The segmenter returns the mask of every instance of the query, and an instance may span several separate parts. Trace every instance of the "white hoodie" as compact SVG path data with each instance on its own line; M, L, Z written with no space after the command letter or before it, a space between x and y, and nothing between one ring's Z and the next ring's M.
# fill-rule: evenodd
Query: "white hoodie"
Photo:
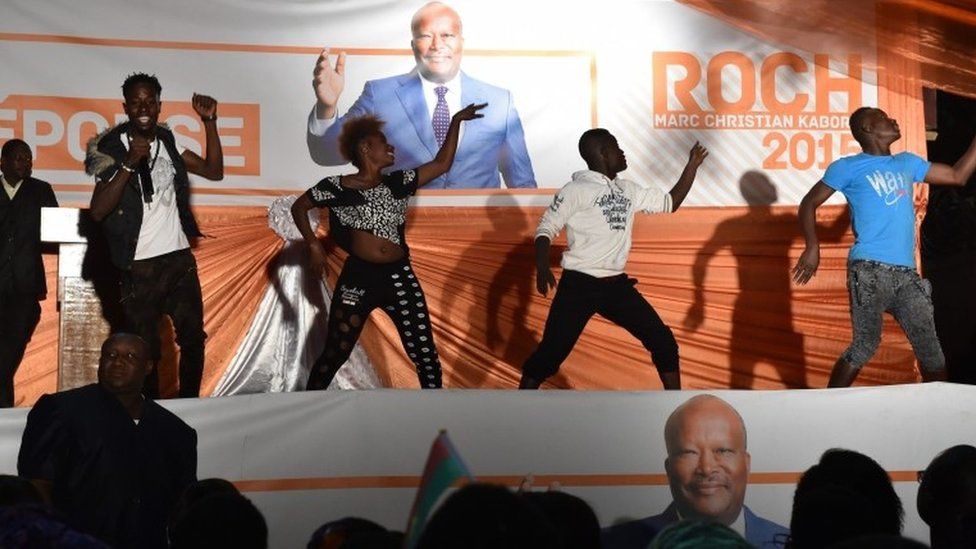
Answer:
M671 196L655 187L646 187L632 181L618 178L611 180L601 173L589 170L574 172L571 181L564 186L554 198L553 202L543 215L536 232L536 237L544 236L553 241L565 225L567 229L568 247L562 258L561 267L598 277L614 276L623 273L632 243L631 236L635 212L656 213L670 213L672 208Z

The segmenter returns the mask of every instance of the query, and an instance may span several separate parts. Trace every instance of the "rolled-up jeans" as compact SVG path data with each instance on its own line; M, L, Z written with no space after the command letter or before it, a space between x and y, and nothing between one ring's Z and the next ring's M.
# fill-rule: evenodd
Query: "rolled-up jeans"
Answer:
M841 357L852 367L860 368L870 360L880 344L884 312L890 312L902 328L912 346L921 369L928 372L937 372L945 369L945 359L935 329L930 282L920 277L914 268L889 264L870 260L851 260L848 266L848 287L850 298L853 341Z

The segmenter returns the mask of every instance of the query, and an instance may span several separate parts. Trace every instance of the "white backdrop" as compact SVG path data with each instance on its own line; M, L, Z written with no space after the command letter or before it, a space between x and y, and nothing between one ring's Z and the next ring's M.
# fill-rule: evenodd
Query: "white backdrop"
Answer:
M663 481L665 450L662 432L666 418L678 404L700 392L618 392L449 390L433 392L402 390L372 390L269 394L163 402L199 431L199 477L219 476L239 482L268 518L273 548L301 547L318 524L348 515L365 517L402 531L429 448L439 429L445 427L475 476L515 483L526 473L560 481L565 491L582 496L594 507L602 525L659 513L670 501L670 493ZM895 485L906 510L906 535L928 542L927 529L915 512L916 475L940 451L952 445L975 442L976 387L930 384L856 389L787 391L710 391L738 408L747 426L752 478L745 502L758 514L785 525L789 522L794 485L768 473L802 473L829 447L849 448L865 453L903 480ZM14 472L26 409L0 410L0 472Z
M791 51L760 41L685 6L671 2L608 0L595 10L590 2L452 1L464 21L464 70L472 76L512 90L524 124L529 151L540 187L560 187L582 164L575 149L579 133L597 123L616 133L631 162L628 177L670 186L678 175L693 141L700 140L713 150L687 205L741 205L737 181L748 170L764 171L779 190L779 203L795 204L822 173L828 160L855 150L845 139L847 113L861 104L875 104L874 38L865 36L858 51L834 51L832 36L822 36L822 52ZM414 65L409 50L411 16L422 1L267 1L229 0L223 2L98 0L92 2L5 0L0 21L0 141L19 135L35 145L37 175L56 184L62 201L88 202L91 181L79 169L84 140L121 113L121 83L127 73L142 71L158 74L163 85L164 117L191 141L202 142L202 131L187 102L194 90L218 97L228 176L222 183L198 182L195 201L214 204L254 204L310 186L324 175L348 168L321 168L310 161L304 141L305 119L314 100L310 73L322 46L350 50L346 85L340 107L352 104L366 80L408 72ZM487 197L427 192L417 204L484 204ZM547 203L546 195L519 195L519 203ZM822 118L833 123L827 130L808 127ZM772 127L732 129L728 126L758 124ZM859 72L862 80L852 82L845 74ZM833 70L817 70L817 62Z

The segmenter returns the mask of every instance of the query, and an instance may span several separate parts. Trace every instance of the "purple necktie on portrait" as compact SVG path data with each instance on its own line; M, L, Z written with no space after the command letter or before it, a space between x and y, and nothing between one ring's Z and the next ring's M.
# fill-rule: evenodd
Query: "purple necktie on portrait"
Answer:
M439 86L434 89L437 96L437 101L432 118L432 124L438 147L442 146L447 134L450 123L450 116L448 106L445 98L448 88L444 86Z

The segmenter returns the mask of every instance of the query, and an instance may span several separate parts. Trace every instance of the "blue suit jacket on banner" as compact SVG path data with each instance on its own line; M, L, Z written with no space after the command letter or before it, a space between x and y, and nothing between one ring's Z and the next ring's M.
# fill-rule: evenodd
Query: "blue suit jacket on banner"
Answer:
M510 92L469 77L461 72L461 105L489 103L481 113L484 117L465 124L453 166L449 172L427 184L424 189L467 188L500 188L500 171L508 187L536 188L532 166L526 148L522 126ZM308 148L313 160L320 165L334 166L347 163L338 150L337 140L343 124L349 118L373 113L387 123L383 129L389 143L395 147L396 160L391 170L410 169L431 161L438 150L419 75L415 72L367 82L361 95L347 112L328 128L324 136L307 135Z
M603 529L601 539L603 549L646 549L658 533L670 524L677 522L679 518L673 502L662 514L642 519L619 524ZM790 530L784 527L755 515L749 508L744 506L746 532L745 540L759 549L783 547Z

